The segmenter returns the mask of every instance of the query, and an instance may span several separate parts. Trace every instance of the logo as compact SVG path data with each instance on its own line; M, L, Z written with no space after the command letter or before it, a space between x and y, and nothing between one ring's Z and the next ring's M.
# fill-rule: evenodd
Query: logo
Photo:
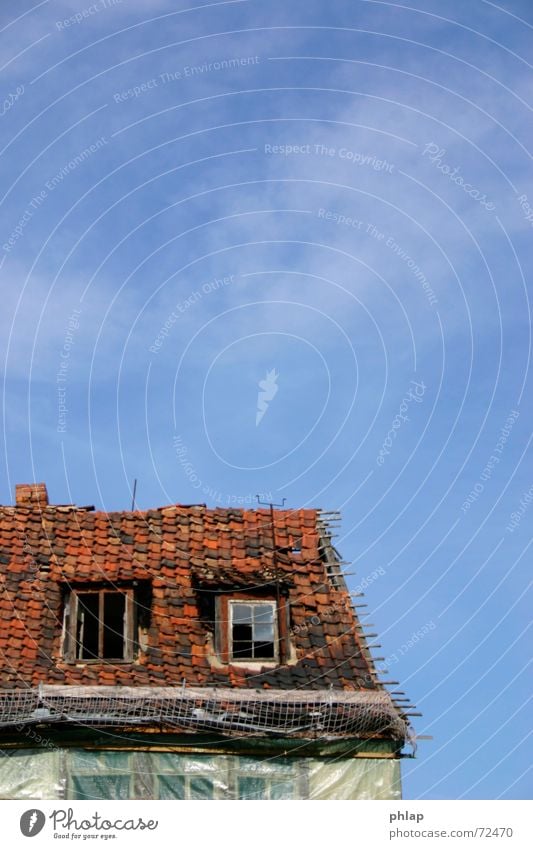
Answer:
M46 821L45 815L41 810L35 809L31 809L22 814L20 821L20 829L23 835L27 837L33 837L40 833L44 826Z
M272 371L267 372L266 377L258 383L259 389L257 401L256 426L258 426L266 412L270 403L277 393L279 388L276 382L279 376L275 369L270 370Z

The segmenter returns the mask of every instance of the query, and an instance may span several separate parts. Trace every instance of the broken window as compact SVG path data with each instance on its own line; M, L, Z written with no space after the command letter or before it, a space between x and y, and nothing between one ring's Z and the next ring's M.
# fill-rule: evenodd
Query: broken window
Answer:
M278 656L276 617L276 606L274 602L252 601L230 601L230 654L232 660L275 660Z
M134 643L133 639L135 611L133 589L100 588L93 590L72 590L65 606L65 655L67 659L91 661L98 660L132 660L134 652Z

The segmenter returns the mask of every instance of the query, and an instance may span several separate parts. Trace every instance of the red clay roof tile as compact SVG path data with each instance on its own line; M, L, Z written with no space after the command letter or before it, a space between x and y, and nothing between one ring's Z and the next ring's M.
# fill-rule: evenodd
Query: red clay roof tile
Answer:
M316 510L275 511L275 537L281 551L273 552L270 511L171 505L156 510L106 514L34 504L28 507L0 507L0 686L7 687L45 683L81 684L99 682L105 684L174 685L183 683L285 688L301 687L354 689L375 687L375 673L355 629L356 621L347 589L339 578L339 588L332 582L320 553L327 540L322 537L320 515ZM92 662L66 663L61 654L63 605L70 586L135 580L151 582L152 596L148 643L134 663ZM214 605L208 601L218 592L247 592L276 599L276 584L282 590L290 610L289 639L292 645L291 660L279 667L259 669L225 664L212 657ZM289 550L296 543L302 547L299 553Z

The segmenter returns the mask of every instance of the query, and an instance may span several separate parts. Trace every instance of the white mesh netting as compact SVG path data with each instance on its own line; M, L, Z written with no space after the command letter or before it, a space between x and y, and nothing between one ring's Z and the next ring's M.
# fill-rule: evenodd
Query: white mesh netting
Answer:
M132 688L57 686L42 686L37 689L4 691L0 693L0 727L32 723L56 724L61 722L107 726L158 725L187 730L218 730L222 733L247 733L283 736L322 737L350 736L359 737L383 735L402 742L408 736L408 725L385 690L367 691L250 691L210 688Z

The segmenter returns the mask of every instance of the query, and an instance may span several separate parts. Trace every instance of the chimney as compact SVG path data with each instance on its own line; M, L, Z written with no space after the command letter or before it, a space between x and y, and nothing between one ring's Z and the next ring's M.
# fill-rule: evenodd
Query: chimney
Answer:
M16 506L25 507L37 506L44 507L49 505L47 489L45 483L35 483L31 484L16 484Z

